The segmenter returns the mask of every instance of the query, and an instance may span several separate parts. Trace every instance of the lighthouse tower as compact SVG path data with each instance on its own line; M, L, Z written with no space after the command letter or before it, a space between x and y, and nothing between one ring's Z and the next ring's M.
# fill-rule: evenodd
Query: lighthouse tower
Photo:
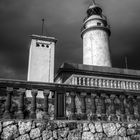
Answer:
M100 66L104 66L111 67L111 62L109 46L109 37L111 33L110 30L106 17L102 14L102 10L93 0L93 2L89 7L87 11L87 16L84 20L82 29L81 34L83 41L83 64Z

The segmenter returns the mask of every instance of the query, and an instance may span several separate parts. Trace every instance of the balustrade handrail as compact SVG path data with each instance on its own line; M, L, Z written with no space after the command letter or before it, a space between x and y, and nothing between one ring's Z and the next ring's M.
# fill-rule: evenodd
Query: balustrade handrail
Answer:
M140 121L140 91L129 90L125 89L116 89L101 87L100 86L94 87L95 86L78 85L62 84L54 83L34 82L19 80L0 79L0 89L4 88L6 92L5 95L5 105L4 107L5 109L3 113L3 117L7 119L12 118L12 114L11 109L13 106L11 105L15 102L12 100L15 96L13 93L16 91L18 94L17 98L18 100L16 117L17 116L22 119L25 118L25 107L26 103L25 102L25 98L27 99L25 96L26 91L30 90L31 92L31 98L27 100L26 101L27 102L31 101L30 103L31 107L29 111L28 111L30 115L30 118L35 119L37 118L37 99L38 91L42 91L44 96L41 103L43 106L43 110L46 116L50 115L48 110L50 101L49 99L51 99L51 106L54 106L54 118L63 118L74 119L79 118L79 109L81 113L80 118L84 119L87 118L88 114L91 115L92 112L92 117L90 116L92 119L100 117L103 120L107 118L111 117L112 120L121 117L121 120L127 116L132 119L135 117L139 119ZM120 106L120 115L116 114L116 105L115 101L120 103L116 103ZM133 106L136 102L137 104L137 115L135 115L135 110ZM81 104L82 106L77 106L77 100L81 100L80 101L79 105ZM106 110L108 107L107 103L110 106L109 113ZM125 108L127 107L129 113L127 114L126 115L127 111ZM52 98L48 97L50 96L52 91ZM69 115L69 110L71 113L70 117ZM109 100L109 102L106 103L106 100ZM71 101L70 105L68 102ZM0 116L1 114L1 109L0 111ZM2 96L0 93L0 97ZM127 101L127 106L126 104Z
M140 94L140 91L134 91L136 92L129 90L129 91L126 89L115 89L103 87L97 87L82 85L74 85L66 84L60 83L62 84L54 83L38 82L27 81L21 80L16 80L4 79L0 79L0 88L2 88L11 87L15 89L24 88L27 90L37 89L38 90L42 90L47 89L53 91L62 90L66 91L70 91L81 92L81 91L86 92L92 92L92 90L94 91L98 91L112 93L112 92L118 94L122 94L122 92L127 94L131 94L136 95Z

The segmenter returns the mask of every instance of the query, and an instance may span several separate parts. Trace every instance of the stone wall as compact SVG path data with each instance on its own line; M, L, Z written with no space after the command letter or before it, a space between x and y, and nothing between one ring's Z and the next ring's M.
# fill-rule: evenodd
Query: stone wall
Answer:
M80 121L41 121L25 120L27 121L19 120L11 120L7 121L1 120L0 125L0 139L3 140L140 140L140 123L135 122L131 123L107 122L100 122Z

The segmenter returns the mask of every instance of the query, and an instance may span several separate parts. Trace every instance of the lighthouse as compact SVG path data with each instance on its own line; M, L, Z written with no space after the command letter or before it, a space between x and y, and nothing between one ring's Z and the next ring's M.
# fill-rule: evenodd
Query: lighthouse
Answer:
M103 15L101 7L99 6L93 1L91 5L89 7L87 11L87 15L85 19L84 20L81 32L81 36L83 40L83 64L90 65L101 66L110 67L112 66L111 62L110 53L109 42L109 38L111 33L110 28L107 22L107 18Z

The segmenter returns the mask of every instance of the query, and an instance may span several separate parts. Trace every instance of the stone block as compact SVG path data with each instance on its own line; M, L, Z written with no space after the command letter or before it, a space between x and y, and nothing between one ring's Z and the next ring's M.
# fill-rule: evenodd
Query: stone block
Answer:
M30 138L28 134L24 134L26 135L23 135L15 139L16 140L30 140Z
M1 139L3 140L7 140L10 139L8 140L15 139L17 136L18 138L19 132L16 125L10 125L6 127L3 129L3 131L1 135Z
M30 138L33 139L37 138L41 136L41 133L39 128L34 128L36 129L32 129L30 132Z
M117 129L115 124L113 123L103 123L103 129L105 133L108 137L112 137L116 135L117 135Z
M22 135L30 131L31 130L32 122L30 121L25 122L21 121L18 122L19 129L19 133Z

